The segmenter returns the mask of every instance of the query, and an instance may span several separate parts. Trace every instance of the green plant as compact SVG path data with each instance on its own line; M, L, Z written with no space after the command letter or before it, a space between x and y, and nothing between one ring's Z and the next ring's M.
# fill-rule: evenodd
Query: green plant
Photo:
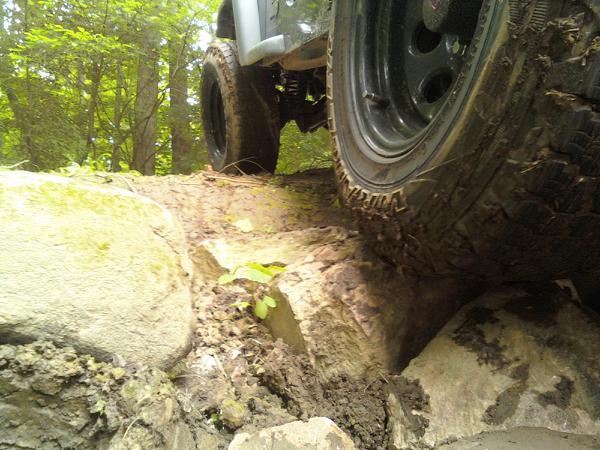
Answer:
M285 272L285 268L277 266L266 266L256 263L246 263L221 276L218 281L219 285L227 285L239 280L244 280L249 282L254 304L254 313L257 318L264 320L268 317L270 310L277 307L277 301L272 297L264 294L264 287L276 276L281 273ZM232 305L236 308L244 310L253 306L251 302L240 302Z

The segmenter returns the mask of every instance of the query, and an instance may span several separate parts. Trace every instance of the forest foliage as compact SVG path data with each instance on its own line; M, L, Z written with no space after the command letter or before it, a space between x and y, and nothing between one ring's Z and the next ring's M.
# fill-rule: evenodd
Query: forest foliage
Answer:
M207 161L203 132L200 120L200 102L202 62L206 46L213 39L215 15L221 0L3 0L0 12L3 25L0 29L0 165L9 165L27 161L22 167L32 170L52 170L71 165L87 166L93 169L110 171L135 170L143 174L188 173L205 165ZM329 165L327 133L322 130L314 135L303 135L291 124L284 130L279 171L285 173Z

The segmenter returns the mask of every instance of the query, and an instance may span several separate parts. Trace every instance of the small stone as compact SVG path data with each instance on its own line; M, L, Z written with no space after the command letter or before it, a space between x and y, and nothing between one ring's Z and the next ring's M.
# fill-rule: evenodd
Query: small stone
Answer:
M222 311L215 311L214 314L214 318L219 321L224 321L228 320L229 317L228 314Z
M299 421L276 427L265 429L253 434L243 433L237 434L230 445L228 450L253 450L269 448L279 448L290 450L318 449L323 450L356 450L354 443L334 422L327 418L314 418L306 422Z
M231 399L225 399L221 405L220 412L220 417L227 427L233 430L237 430L243 426L250 413L246 405L243 404Z
M77 360L77 355L74 353L66 353L64 356L64 360L67 362L72 362Z
M51 396L58 394L62 389L62 382L60 379L56 379L40 377L41 378L35 379L31 382L31 388L36 392Z
M121 367L117 367L113 369L112 368L111 373L112 377L116 380L121 380L126 374L126 370Z
M8 345L1 345L0 348L0 359L5 359L9 360L14 359L15 355L16 352L15 347Z
M219 369L219 364L214 356L207 354L203 354L194 362L192 367L197 374L207 376L212 374Z

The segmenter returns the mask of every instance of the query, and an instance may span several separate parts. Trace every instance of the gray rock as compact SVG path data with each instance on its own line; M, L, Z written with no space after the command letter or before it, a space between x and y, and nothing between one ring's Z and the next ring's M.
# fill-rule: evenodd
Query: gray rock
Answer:
M188 351L191 342L193 317L189 286L191 267L187 254L184 235L170 213L153 201L128 192L75 182L67 178L21 172L0 172L0 339L5 342L14 343L46 339L61 345L68 345L103 360L110 360L116 354L128 360L163 368L171 366Z
M223 401L220 408L220 418L229 429L236 430L242 427L249 418L250 412L245 404L241 403L230 398Z
M236 435L228 450L304 450L308 449L331 450L352 450L356 448L352 440L335 425L329 418L314 418L306 422L299 421L263 430L253 434L241 433Z
M600 449L600 436L592 436L578 435L553 431L541 428L517 428L503 432L495 432L483 433L477 436L461 440L447 445L443 445L438 448L440 450L484 450L488 449L499 450L567 450Z
M275 280L272 293L279 303L265 322L276 339L280 338L297 351L307 353L321 380L325 381L342 374L358 378L376 374L378 369L395 370L404 365L419 352L468 297L465 283L458 283L452 280L416 280L403 276L364 251L364 243L357 237L348 237L320 247L298 263L292 265Z
M569 299L567 293L545 286L540 292L532 293L511 289L492 291L462 310L392 384L395 389L388 401L391 449L430 447L485 432L501 431L519 427L547 428L558 432L591 435L600 431L600 361L597 356L600 339L600 322L594 313L583 310Z

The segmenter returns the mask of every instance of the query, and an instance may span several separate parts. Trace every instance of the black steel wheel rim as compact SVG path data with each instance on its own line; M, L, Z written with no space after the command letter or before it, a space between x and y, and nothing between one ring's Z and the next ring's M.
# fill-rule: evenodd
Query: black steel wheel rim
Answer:
M221 91L217 82L214 82L210 91L210 119L212 127L211 133L213 135L215 147L213 150L216 157L220 159L223 159L226 153L227 138L226 137L226 122L223 101Z
M472 36L433 33L425 26L423 16L423 2L432 0L408 0L403 2L389 1L374 2L366 0L356 0L354 45L350 58L349 70L352 77L352 100L360 134L369 144L367 157L379 162L392 161L407 154L433 124L443 108L452 91L457 89Z

